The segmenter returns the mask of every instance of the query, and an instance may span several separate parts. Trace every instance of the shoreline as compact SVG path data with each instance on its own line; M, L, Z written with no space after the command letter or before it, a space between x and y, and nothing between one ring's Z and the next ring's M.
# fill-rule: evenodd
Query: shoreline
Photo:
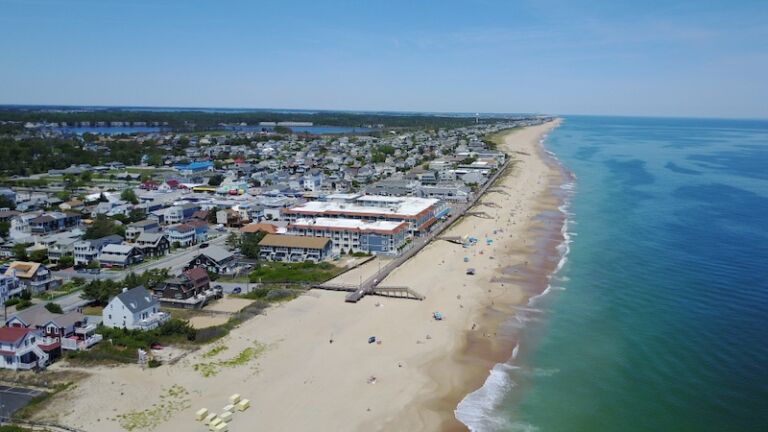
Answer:
M546 293L552 275L561 265L564 254L560 250L563 244L567 248L565 206L568 196L561 186L572 181L571 175L543 145L549 133L561 123L559 118L537 137L534 157L547 166L546 184L529 203L531 213L521 232L522 244L513 245L504 255L504 264L495 269L494 276L484 284L491 295L480 300L480 306L471 319L482 331L467 331L459 346L451 352L449 358L435 358L421 367L432 383L450 383L431 387L422 394L423 401L417 400L414 408L403 414L403 418L377 430L421 430L466 431L472 424L466 424L457 418L460 404L471 395L483 388L496 367L506 365L517 353L520 332L525 328L521 317L534 299ZM507 185L521 179L519 172L509 174L501 181ZM514 134L521 131L514 131L504 136L505 146L516 146ZM485 195L473 209L492 199ZM514 148L506 148L507 154L514 155ZM508 289L494 288L498 283ZM491 402L483 398L482 404ZM530 167L514 167L523 170ZM483 410L481 417L488 414Z
M409 286L427 297L419 301L368 296L356 304L344 303L344 293L314 290L294 300L274 307L238 326L218 343L228 348L206 358L210 345L190 354L177 364L144 370L135 365L90 369L91 374L74 389L54 398L46 411L59 423L89 431L123 431L125 418L150 417L153 408L167 402L168 389L176 385L184 389L183 400L150 427L135 430L168 431L202 429L194 420L194 412L202 406L217 411L229 395L236 392L251 400L253 408L234 417L230 429L302 430L467 430L454 416L454 409L466 394L482 385L492 366L508 359L515 344L515 331L507 324L528 301L547 287L549 269L556 265L556 234L549 235L563 221L553 217L560 205L552 190L552 179L562 172L549 162L541 143L542 136L557 126L557 122L515 130L504 137L504 151L516 158L515 165L487 190L474 207L486 216L465 216L446 231L446 235L470 235L479 238L478 245L469 248L436 239L385 278L387 284ZM265 348L257 357L232 367L223 368L213 377L202 377L196 366L214 361L228 361L256 344ZM356 281L367 272L373 274L379 263L374 260L337 278ZM444 321L435 321L431 316L436 310L446 315ZM382 344L367 344L369 336L376 336ZM476 276L465 275L467 267L477 268Z
M505 310L504 314L492 323L509 343L494 351L482 353L485 361L493 364L479 377L475 374L467 381L472 383L456 403L453 420L446 420L443 430L464 431L480 425L492 415L497 403L504 397L510 384L503 369L512 368L520 346L521 333L525 331L527 316L538 312L535 308L536 300L548 294L552 289L551 280L566 262L569 250L568 221L568 210L575 176L567 170L554 153L547 150L545 144L548 133L540 138L537 154L550 168L547 189L535 204L538 213L528 227L528 238L535 239L535 244L521 248L520 254L527 254L529 266L514 269L517 277L502 279L523 286L528 296L523 303L510 302L502 306ZM463 355L471 356L470 340ZM556 128L563 121L558 118Z

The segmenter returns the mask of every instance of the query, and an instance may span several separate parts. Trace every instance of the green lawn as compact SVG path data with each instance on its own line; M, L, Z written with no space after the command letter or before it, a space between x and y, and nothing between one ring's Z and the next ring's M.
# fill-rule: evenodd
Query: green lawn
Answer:
M324 282L334 277L340 273L343 269L326 262L322 262L317 264L309 262L301 263L266 262L258 264L256 268L250 273L249 277L251 282L275 283L315 283Z

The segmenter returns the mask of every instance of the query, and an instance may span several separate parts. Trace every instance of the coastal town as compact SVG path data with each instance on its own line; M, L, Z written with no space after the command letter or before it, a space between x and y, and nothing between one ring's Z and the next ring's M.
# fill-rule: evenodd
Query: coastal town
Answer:
M366 294L424 300L419 286L386 286L379 283L466 214L515 157L498 147L500 137L511 130L540 125L552 119L537 116L468 123L461 127L382 132L386 125L369 125L377 134L295 132L290 128L315 127L307 122L261 122L255 127L222 125L216 132L191 134L168 131L167 124L139 122L59 123L43 122L5 122L7 140L68 140L99 162L50 167L43 172L5 173L0 188L0 299L5 313L0 332L3 354L0 367L14 371L16 381L25 382L18 374L46 373L53 377L83 365L133 365L139 369L169 367L194 349L217 343L227 332L268 308L318 289L349 291L339 302L357 302ZM111 152L125 144L154 149L133 164L110 158ZM29 421L40 415L24 406L31 396L14 401L16 419ZM375 262L379 269L354 281L336 282ZM228 421L205 415L211 430L226 430ZM471 246L478 239L465 236L445 239Z

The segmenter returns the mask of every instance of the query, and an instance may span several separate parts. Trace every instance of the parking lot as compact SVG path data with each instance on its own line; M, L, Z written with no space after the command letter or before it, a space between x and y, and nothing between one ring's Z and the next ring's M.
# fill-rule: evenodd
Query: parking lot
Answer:
M0 417L6 418L23 407L33 398L42 394L41 391L18 387L4 386L0 385Z

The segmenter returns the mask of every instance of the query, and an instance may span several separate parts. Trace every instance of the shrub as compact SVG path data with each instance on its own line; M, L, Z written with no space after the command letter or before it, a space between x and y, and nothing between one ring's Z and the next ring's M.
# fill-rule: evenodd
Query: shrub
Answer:
M16 307L17 311L25 309L30 307L33 303L29 299L21 298L17 304L16 303Z
M55 303L49 303L46 303L44 307L50 312L52 313L63 314L63 311L60 305Z
M18 298L9 298L5 303L6 306L12 306L17 305L20 301L20 299Z

